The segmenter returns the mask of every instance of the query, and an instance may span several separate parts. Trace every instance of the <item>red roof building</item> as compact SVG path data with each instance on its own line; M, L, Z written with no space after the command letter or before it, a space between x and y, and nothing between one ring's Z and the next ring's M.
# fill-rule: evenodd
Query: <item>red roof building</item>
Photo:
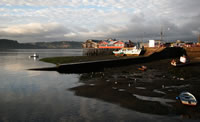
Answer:
M99 48L123 48L124 46L124 42L118 41L112 41L108 43L108 42L103 41L99 43Z

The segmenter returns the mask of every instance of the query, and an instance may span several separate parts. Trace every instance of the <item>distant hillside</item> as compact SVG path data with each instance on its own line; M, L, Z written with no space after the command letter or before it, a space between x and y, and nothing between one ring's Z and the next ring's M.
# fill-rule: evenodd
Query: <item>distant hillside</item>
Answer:
M83 42L66 41L49 42L45 42L29 43L19 43L15 40L4 39L0 39L0 48L3 49L75 49L82 48L82 47L81 43Z
M4 39L0 39L0 48L3 49L14 49L29 48L37 48L35 46L28 44L21 44L14 40Z
M74 48L72 49L77 48L82 48L82 42L67 41L58 41L54 42L42 42L32 43L28 43L26 44L31 44L32 45L40 48L55 49L67 49L70 48L70 49Z

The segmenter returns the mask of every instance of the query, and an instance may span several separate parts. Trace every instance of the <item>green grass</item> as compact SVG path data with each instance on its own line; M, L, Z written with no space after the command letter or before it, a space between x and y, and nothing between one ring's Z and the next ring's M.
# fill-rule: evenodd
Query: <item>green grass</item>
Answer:
M118 57L111 55L109 56L75 56L59 57L53 57L40 59L40 61L51 63L59 65L60 64L71 63L80 62L91 61L104 60L109 59L113 59L128 58L126 57Z

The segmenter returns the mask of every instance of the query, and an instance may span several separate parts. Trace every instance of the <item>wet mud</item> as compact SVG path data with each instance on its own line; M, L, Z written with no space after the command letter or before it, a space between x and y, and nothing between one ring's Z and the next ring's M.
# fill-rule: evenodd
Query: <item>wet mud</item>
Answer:
M174 67L170 65L170 59L165 59L163 60L153 61L151 62L119 67L107 68L102 72L97 72L85 73L81 74L80 81L83 85L69 89L76 95L90 98L97 99L119 105L126 108L136 111L144 113L163 115L170 116L179 116L185 118L200 119L200 105L193 107L183 105L175 98L183 91L188 91L192 93L196 97L199 102L200 100L200 81L199 83L200 75L200 65L199 60L194 62L187 66L183 67ZM147 70L143 71L137 69L139 67L143 65L147 66Z

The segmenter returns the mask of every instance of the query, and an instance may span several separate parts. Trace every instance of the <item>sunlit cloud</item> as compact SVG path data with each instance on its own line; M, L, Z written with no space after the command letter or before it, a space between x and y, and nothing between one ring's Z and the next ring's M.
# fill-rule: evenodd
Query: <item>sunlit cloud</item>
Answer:
M73 40L83 41L90 38L113 38L137 40L145 37L146 39L151 38L159 38L160 28L163 27L165 35L170 39L195 39L198 32L200 32L199 22L200 16L200 0L175 0L177 1L169 0L98 0L35 0L2 0L0 3L0 38L10 38L18 40L22 42L33 41L48 41ZM172 28L169 31L168 28Z

